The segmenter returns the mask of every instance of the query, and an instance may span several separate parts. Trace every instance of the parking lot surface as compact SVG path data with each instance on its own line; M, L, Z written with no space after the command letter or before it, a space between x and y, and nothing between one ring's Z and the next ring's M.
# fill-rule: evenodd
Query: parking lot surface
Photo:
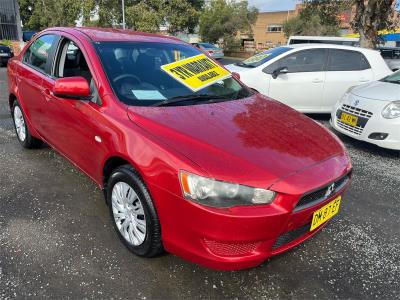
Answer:
M152 259L138 258L125 249L114 232L101 191L89 179L53 150L47 147L37 150L24 150L19 144L15 136L7 102L6 69L0 67L0 299L33 297L38 298L99 298L176 299L225 298L248 299L262 298L271 299L373 299L395 299L400 293L400 159L395 152L382 149L339 135L348 148L354 165L354 179L342 202L341 211L319 234L293 250L267 261L263 265L249 270L225 272L209 270L168 254ZM313 116L328 127L328 116Z

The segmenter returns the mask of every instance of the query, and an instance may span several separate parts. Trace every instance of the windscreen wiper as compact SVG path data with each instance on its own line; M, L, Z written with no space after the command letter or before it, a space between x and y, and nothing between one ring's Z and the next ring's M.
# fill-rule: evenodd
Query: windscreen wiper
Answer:
M151 106L167 106L169 105L187 101L199 100L199 102L207 101L211 102L215 102L224 101L230 99L230 98L219 96L203 94L199 94L197 95L193 95L179 96L166 100L154 104Z
M249 65L242 62L239 62L235 64L237 65L237 66L249 68L255 68L255 66L253 65Z

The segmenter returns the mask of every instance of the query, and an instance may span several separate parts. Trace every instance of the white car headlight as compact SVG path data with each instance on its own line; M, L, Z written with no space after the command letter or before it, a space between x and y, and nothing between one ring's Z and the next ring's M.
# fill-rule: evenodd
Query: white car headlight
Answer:
M400 101L394 101L385 106L385 107L382 112L382 116L387 119L391 119L395 118L400 117Z
M350 95L351 91L357 86L352 86L348 88L341 99L340 99L339 103L341 103L347 100Z
M196 175L181 170L179 177L185 199L197 202L203 205L207 206L223 208L241 205L269 204L272 203L276 195L273 191L241 185L239 184L225 182L212 179Z

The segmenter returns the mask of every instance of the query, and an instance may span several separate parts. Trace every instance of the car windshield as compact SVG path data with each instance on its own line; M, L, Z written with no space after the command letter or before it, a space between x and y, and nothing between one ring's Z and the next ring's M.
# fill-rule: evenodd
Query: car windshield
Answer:
M217 102L245 98L252 94L250 90L243 86L226 71L227 75L216 81L212 81L207 84L196 89L190 88L162 68L165 65L203 54L202 52L188 45L171 43L137 42L96 42L95 45L110 83L118 98L127 105L136 106L179 105L191 105L209 102ZM211 62L215 66L220 66L215 63Z
M383 82L387 82L391 83L400 84L400 71L398 71L382 79Z
M279 47L271 49L259 53L243 61L236 64L237 66L252 68L257 67L280 55L292 49L293 48L287 47Z

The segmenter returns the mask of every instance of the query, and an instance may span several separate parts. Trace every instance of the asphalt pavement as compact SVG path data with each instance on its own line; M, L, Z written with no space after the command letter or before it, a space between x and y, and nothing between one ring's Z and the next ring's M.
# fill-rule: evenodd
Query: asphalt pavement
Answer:
M341 211L321 232L295 249L267 261L259 267L247 270L226 272L207 269L167 254L157 258L147 259L136 257L123 246L114 232L102 194L94 183L48 146L38 150L25 150L17 142L8 110L5 69L0 67L0 299L18 299L32 297L37 299L82 298L115 299L127 298L138 299L259 299L394 299L400 296L400 159L395 152L382 149L339 135L348 148L354 165L354 179L342 202ZM312 116L328 127L328 116Z

